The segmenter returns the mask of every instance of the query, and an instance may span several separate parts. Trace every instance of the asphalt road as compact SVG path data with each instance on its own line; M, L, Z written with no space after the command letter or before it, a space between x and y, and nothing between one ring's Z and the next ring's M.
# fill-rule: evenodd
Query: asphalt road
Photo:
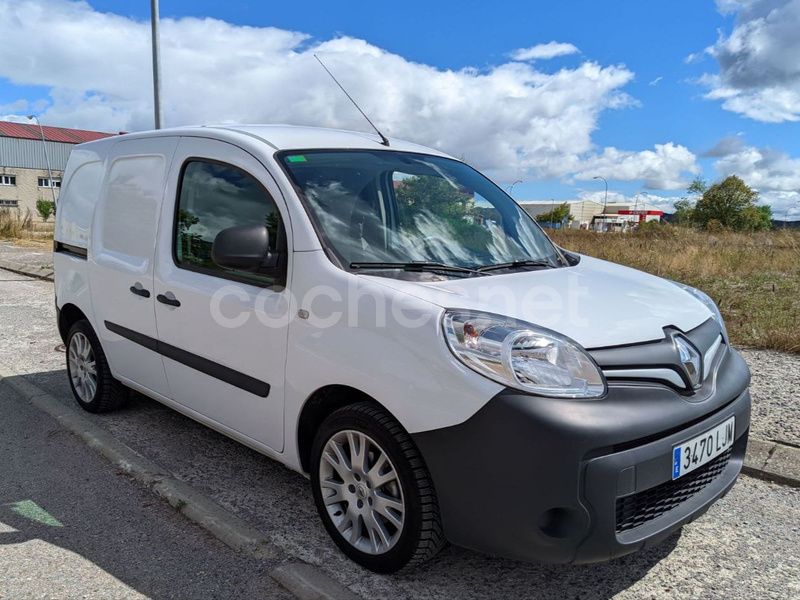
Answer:
M532 565L490 557L451 547L428 566L394 576L380 576L364 571L341 556L318 521L307 480L278 464L140 395L127 408L112 414L88 417L123 441L265 533L289 554L321 566L332 576L367 598L557 598L800 598L800 491L743 477L727 497L716 503L706 515L653 549L604 564L572 567ZM60 341L55 333L52 284L0 272L0 359L63 402L72 404L63 364L64 355L53 350Z
M136 482L115 471L109 463L7 387L0 385L0 584L0 598L20 600L24 598L195 598L290 598L267 574L266 563L235 553L155 497Z

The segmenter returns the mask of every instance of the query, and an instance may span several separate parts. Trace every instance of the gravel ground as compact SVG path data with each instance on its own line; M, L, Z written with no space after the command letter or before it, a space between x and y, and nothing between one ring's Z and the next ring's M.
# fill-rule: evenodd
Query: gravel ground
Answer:
M741 353L750 367L752 376L751 391L753 398L751 435L757 438L787 443L800 447L800 396L797 392L800 388L800 355L787 354L771 351L748 349L742 349Z
M706 515L657 547L606 564L570 567L530 565L486 556L452 547L431 564L411 572L389 577L371 574L346 561L328 538L316 515L306 479L151 400L138 396L126 409L103 416L86 415L122 440L275 539L287 552L319 566L364 597L467 599L495 597L544 598L795 598L800 596L800 531L800 491L743 477L728 496L714 505ZM0 272L0 345L4 362L65 403L72 404L63 366L64 354L53 350L60 342L55 331L51 284ZM768 372L755 375L754 436L765 437L772 426L790 442L797 439L797 429L790 424L798 415L789 405L788 387L776 387ZM791 366L778 367L785 381L787 369L798 375L800 362L797 357L785 357ZM763 364L775 358L768 356L755 358Z

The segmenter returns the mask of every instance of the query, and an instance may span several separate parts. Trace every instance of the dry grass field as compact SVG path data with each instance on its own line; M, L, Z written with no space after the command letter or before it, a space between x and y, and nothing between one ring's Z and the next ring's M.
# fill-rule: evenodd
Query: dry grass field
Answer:
M0 240L13 240L15 244L26 246L52 246L54 225L52 219L47 223L42 223L35 219L30 211L24 212L18 209L0 209Z
M549 232L556 243L569 250L615 262L694 286L706 292L717 302L724 317L732 342L737 345L800 353L800 232L781 230L751 234L696 232L674 227L659 227L629 234L603 234L575 230Z

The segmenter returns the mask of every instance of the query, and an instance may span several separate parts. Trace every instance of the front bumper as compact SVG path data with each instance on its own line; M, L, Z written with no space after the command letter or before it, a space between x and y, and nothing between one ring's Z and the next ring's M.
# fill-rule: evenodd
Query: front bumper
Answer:
M446 535L452 543L491 554L530 561L556 563L581 563L607 560L657 543L685 524L693 520L730 489L739 474L746 449L750 420L749 369L736 351L725 351L712 376L690 398L664 385L627 382L612 384L604 399L583 401L548 399L508 390L500 393L470 419L457 426L413 435L436 485ZM734 445L729 453L672 483L672 448L719 424L735 415Z

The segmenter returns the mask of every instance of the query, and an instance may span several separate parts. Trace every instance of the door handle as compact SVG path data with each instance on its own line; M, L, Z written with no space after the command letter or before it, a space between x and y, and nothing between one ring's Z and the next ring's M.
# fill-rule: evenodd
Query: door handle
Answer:
M130 287L130 291L134 294L148 299L151 295L149 291L141 287L141 284L137 282L138 283Z
M175 307L180 307L182 303L175 298L170 298L162 294L158 294L156 298L160 303L166 304Z

